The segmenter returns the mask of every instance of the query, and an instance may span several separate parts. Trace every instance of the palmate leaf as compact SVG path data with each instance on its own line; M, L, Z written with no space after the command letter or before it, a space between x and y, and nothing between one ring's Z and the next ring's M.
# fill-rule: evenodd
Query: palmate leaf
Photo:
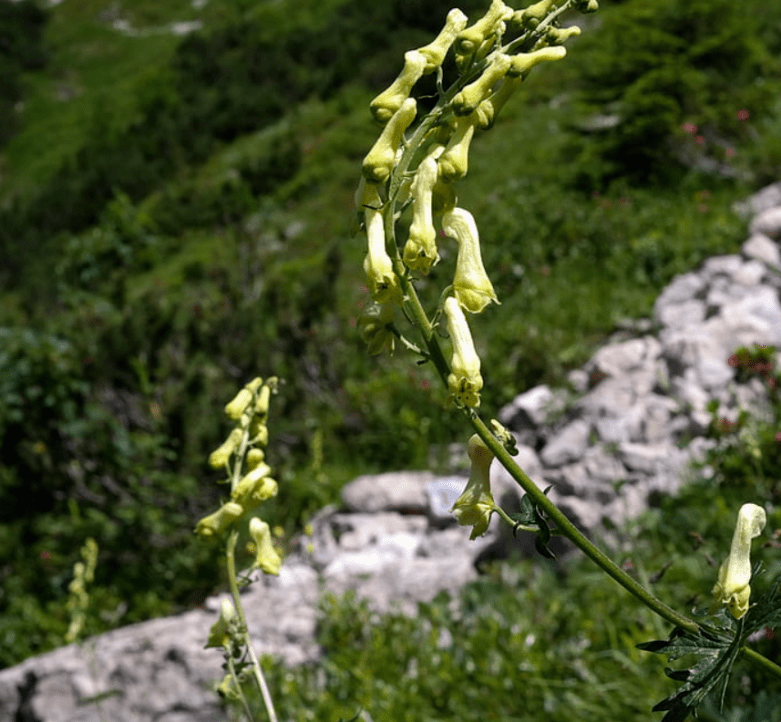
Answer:
M516 535L518 530L521 526L526 527L536 527L535 548L540 555L551 559L556 559L555 555L548 548L548 544L551 538L551 531L546 519L543 516L539 508L527 493L521 499L521 512L508 515L517 524L513 528L513 534ZM547 494L551 487L550 486L545 489L543 493Z
M730 672L740 651L743 634L736 633L736 621L722 608L715 616L718 625L704 625L697 634L676 627L667 640L659 640L638 645L638 649L668 656L668 661L690 655L698 658L690 668L678 670L666 669L667 677L684 683L677 691L654 706L652 711L667 711L662 722L682 722L712 691L718 696L718 707L722 707ZM695 616L704 616L708 611L702 610Z
M778 576L766 592L754 600L745 618L745 635L747 636L766 627L772 628L781 626L781 576ZM756 566L751 580L756 579L759 570Z

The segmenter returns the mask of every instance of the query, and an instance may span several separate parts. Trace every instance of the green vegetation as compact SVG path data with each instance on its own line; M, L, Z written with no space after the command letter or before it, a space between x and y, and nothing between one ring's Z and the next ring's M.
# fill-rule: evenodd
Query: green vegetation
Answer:
M411 370L404 354L380 361L367 357L353 325L363 303L362 241L351 236L359 163L376 134L368 121L367 102L398 73L402 51L427 40L438 30L451 3L331 1L256 4L212 1L201 12L174 0L136 3L120 15L140 30L200 18L205 29L181 39L167 32L125 36L100 18L101 2L64 3L50 9L42 43L51 60L45 69L24 74L27 93L16 134L2 149L0 195L0 398L0 667L61 644L68 627L68 585L79 548L92 536L100 549L85 632L93 633L195 604L218 585L214 555L196 543L191 527L218 502L205 459L224 437L220 409L233 389L257 375L283 378L270 448L281 496L269 504L270 521L292 534L359 472L444 464L447 444L466 435L427 368ZM744 3L734 24L713 21L738 12L731 2L688 3L631 1L604 8L568 49L574 60L533 73L492 134L476 138L469 175L457 190L479 220L501 307L485 314L475 332L485 369L484 408L495 409L530 384L563 382L566 371L583 363L620 320L649 314L653 300L670 278L714 254L736 251L747 230L730 205L770 179L778 164L781 111L775 57L781 47L778 11L759 0ZM324 672L273 670L276 701L293 719L348 719L363 704L378 719L469 717L475 703L453 690L492 688L502 719L526 719L529 708L587 719L634 718L668 690L659 661L630 647L665 632L626 598L591 582L590 570L575 564L561 581L551 569L521 563L522 593L512 569L500 570L468 591L462 620L439 601L423 608L419 622L392 617L372 627L372 616L346 602L323 621L322 642L331 653ZM722 460L726 481L703 481L676 504L666 502L631 533L645 539L632 563L650 574L678 558L662 580L682 606L694 587L708 591L714 573L679 529L697 531L716 555L730 533L724 512L747 492L770 500L780 461L771 426L755 427L762 458L745 456L745 435ZM605 131L586 130L594 111L622 116L619 124ZM436 652L439 630L448 627L456 643L450 652ZM347 649L357 638L370 650L358 665ZM702 147L681 124L696 124L706 141ZM550 630L550 638L529 641L527 628ZM735 171L726 177L712 171L708 157ZM643 702L630 690L658 683ZM674 94L665 84L674 70L681 78ZM431 272L452 274L452 256ZM412 639L432 655L412 653ZM461 3L467 13L486 3Z

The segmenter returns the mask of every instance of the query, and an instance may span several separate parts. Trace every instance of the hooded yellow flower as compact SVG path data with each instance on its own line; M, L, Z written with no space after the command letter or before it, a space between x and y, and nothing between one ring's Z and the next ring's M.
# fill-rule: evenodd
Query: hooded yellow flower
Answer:
M751 540L761 533L766 523L766 514L764 509L754 504L749 503L743 505L740 509L729 556L719 569L718 580L712 591L719 604L727 604L733 617L740 619L745 615L748 609L750 593L751 565L750 560Z
M495 456L476 433L470 439L468 445L468 454L472 463L470 478L463 492L450 510L455 515L460 525L473 526L470 540L483 535L487 530L495 506L490 487L490 466Z

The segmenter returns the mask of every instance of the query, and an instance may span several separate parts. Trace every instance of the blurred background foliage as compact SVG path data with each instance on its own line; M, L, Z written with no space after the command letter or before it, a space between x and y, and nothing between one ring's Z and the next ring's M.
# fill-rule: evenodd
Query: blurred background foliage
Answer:
M191 529L218 501L221 490L204 460L228 431L221 408L254 375L279 375L285 382L272 403L270 457L281 491L269 508L269 521L291 535L358 473L405 468L448 469L448 445L467 436L428 367L415 367L404 354L378 359L366 356L354 324L366 297L352 203L361 159L377 135L367 110L369 100L398 74L404 51L430 41L452 5L449 0L300 0L292 14L285 3L211 1L199 8L179 0L65 3L49 8L24 0L0 8L0 283L0 667L61 644L67 625L67 586L83 540L92 535L100 547L88 633L196 605L219 584L214 550L194 540ZM626 319L649 315L654 298L669 279L717 253L736 252L747 231L731 204L773 179L781 160L780 8L766 2L626 0L576 20L585 31L569 45L570 60L537 70L491 132L475 139L468 178L458 188L460 202L475 212L501 306L483 314L474 329L485 371L484 407L489 416L521 390L542 382L561 384ZM455 263L454 248L442 248L443 261L420 286L432 305ZM181 37L168 29L173 21L201 22L202 27ZM487 3L471 0L459 6L472 16Z

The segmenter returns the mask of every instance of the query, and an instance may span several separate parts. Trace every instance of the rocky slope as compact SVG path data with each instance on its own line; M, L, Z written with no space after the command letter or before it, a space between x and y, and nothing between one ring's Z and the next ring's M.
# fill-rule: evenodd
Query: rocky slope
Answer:
M738 385L730 358L738 346L755 344L781 345L781 182L754 194L739 210L753 218L741 254L711 258L696 271L674 278L657 299L653 320L644 320L621 332L569 378L576 393L539 386L519 395L499 416L518 435L521 465L541 487L552 485L551 497L586 531L600 531L605 518L618 525L641 512L654 494L673 492L685 480L687 463L708 448L706 401L718 398L722 417L733 421L742 407L761 415L767 404L766 388L760 379ZM264 578L246 590L245 603L257 651L278 655L290 666L316 660L320 653L314 638L318 599L324 590L339 594L353 588L381 611L396 605L414 614L416 601L429 600L442 590L454 593L477 575L480 560L505 554L510 543L494 519L486 537L469 542L469 529L456 526L448 510L465 483L465 476L435 477L427 472L399 472L359 478L344 488L342 509L326 508L312 521L313 532L285 562L280 578ZM128 722L210 722L227 719L208 687L220 676L221 653L203 648L208 630L218 615L220 599L215 596L201 608L179 616L137 624L30 659L0 673L0 719L21 722L90 722L107 719ZM518 489L501 468L494 468L494 494L509 506L517 505Z

